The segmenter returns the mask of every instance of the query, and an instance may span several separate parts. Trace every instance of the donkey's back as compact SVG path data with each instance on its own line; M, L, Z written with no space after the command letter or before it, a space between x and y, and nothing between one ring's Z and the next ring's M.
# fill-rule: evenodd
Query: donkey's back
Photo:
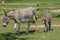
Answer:
M24 9L18 9L14 11L15 17L15 18L24 19L30 19L34 17L32 16L37 16L35 14L35 10L31 8L26 8Z

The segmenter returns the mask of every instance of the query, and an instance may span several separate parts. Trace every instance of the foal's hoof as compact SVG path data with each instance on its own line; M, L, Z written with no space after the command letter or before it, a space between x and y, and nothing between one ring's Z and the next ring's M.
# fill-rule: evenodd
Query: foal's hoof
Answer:
M52 29L48 31L53 31L53 29Z
M53 29L52 30L53 32Z

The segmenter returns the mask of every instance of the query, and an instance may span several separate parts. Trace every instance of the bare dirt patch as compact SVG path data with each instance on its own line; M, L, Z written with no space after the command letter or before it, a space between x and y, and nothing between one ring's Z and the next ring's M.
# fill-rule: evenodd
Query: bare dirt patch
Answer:
M42 25L37 25L38 28L44 28L46 26ZM56 24L52 25L52 26L56 27L60 27L60 25L54 25ZM36 26L32 25L29 27L33 27L32 28Z
M55 9L53 10L49 10L52 12L60 12L60 9Z

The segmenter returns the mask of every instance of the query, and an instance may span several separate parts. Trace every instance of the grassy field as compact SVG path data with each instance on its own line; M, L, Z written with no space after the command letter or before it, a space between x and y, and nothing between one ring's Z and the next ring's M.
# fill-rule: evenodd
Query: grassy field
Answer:
M53 25L53 29L55 30L45 33L44 31L43 33L44 28L40 28L39 26L39 31L37 32L35 32L33 27L32 27L30 32L28 33L30 34L26 34L27 24L25 23L21 23L21 34L19 36L15 34L15 31L13 27L14 23L13 19L12 21L11 19L7 27L4 28L2 25L3 23L2 24L2 19L0 19L0 40L8 40L6 39L12 40L60 40L59 36L60 38L60 27L56 26L55 28ZM60 18L53 18L52 23L53 24L60 25L60 21L59 23L60 19ZM42 25L41 20L42 19L38 19L37 23L38 25ZM57 23L57 21L58 21L58 22ZM31 23L31 25L32 25L32 24ZM16 39L16 38L17 38L18 39Z
M29 3L30 1L30 3L39 2L60 2L60 0L6 0L6 2L17 2L22 3L20 2L25 2Z
M21 23L21 31L20 35L16 35L15 33L16 33L13 27L14 23L13 19L12 21L11 19L7 27L5 28L3 27L2 18L4 14L2 11L2 4L0 2L0 40L9 40L7 39L12 40L60 40L60 27L58 26L54 27L53 25L53 28L54 30L46 33L42 31L44 30L44 28L40 28L39 26L39 31L37 32L35 32L33 27L32 27L30 32L28 33L30 34L26 34L27 24L25 23ZM6 2L6 3L4 7L7 11L9 10L23 8L32 7L37 8L36 4L37 4L38 1L39 3L39 7L40 9L38 14L38 12L36 13L38 17L38 21L37 22L38 26L41 25L43 25L41 21L41 18L39 17L43 16L41 15L47 12L49 10L47 9L43 9L46 8L52 9L56 8L60 8L60 0L16 0L18 1L14 0L8 0L4 2ZM52 25L56 24L54 25L60 25L60 18L53 18L52 21ZM58 14L59 16L60 12L58 13L51 13L53 14ZM31 25L33 25L32 22ZM54 15L56 16L58 15ZM40 4L40 2L41 2L41 3ZM42 4L42 2L43 2L43 3ZM44 4L44 2L45 2L45 3ZM54 4L54 2L55 2L55 3ZM53 17L54 17L54 16L53 15Z
M11 31L14 31L10 29L8 30L8 28L5 28L5 30L2 31L6 31L5 33L0 33L0 40L5 40L8 39L8 37L10 37L9 40L13 39L12 40L17 40L18 39L18 40L60 40L60 27L54 27L54 30L47 33L46 33L43 32L43 29L40 28L40 30L38 32L35 32L33 30L31 30L28 35L26 33L25 31L21 31L21 34L19 36L15 34L14 32L13 33ZM7 29L8 31L6 31L6 29ZM11 30L10 32L9 30ZM8 35L8 34L10 34ZM16 39L16 38L18 38ZM24 28L24 27L23 27ZM11 37L12 36L12 37Z

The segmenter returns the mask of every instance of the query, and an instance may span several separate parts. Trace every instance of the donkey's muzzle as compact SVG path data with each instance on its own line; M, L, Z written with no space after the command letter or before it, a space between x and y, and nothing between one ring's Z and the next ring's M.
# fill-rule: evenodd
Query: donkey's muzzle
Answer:
M6 27L7 26L6 23L3 23L3 27Z
M6 25L3 25L3 27L6 27Z
M46 22L42 21L43 24Z

